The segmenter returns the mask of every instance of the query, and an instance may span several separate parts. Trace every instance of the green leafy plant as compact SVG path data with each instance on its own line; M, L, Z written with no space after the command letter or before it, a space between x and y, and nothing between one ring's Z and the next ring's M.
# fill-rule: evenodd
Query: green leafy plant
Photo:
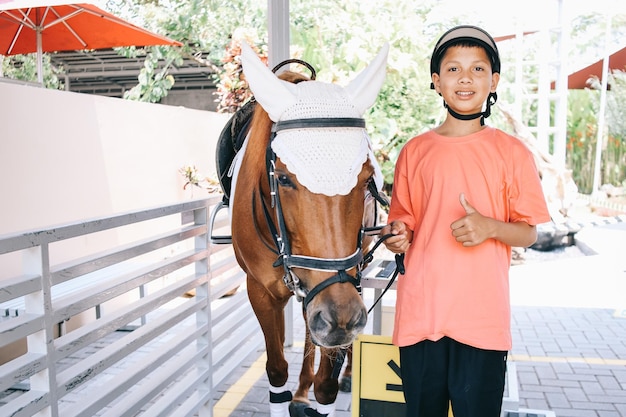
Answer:
M168 92L174 84L174 77L169 74L169 69L174 65L180 65L182 62L182 57L173 48L164 46L146 47L147 52L145 57L144 64L138 76L138 84L124 93L124 98L131 100L155 103L160 101L163 97L167 96ZM128 48L128 55L136 55L136 48ZM159 61L163 61L164 65L159 65Z
M566 163L572 171L574 180L582 193L593 193L593 180L598 128L598 119L600 92L595 90L586 89L569 91L568 109ZM600 183L618 186L622 185L626 179L626 80L624 72L617 71L609 76L610 91L607 92L607 107L605 125L605 131L606 135L602 142L601 156Z
M223 64L222 71L214 77L218 80L216 84L217 89L218 103L217 111L224 113L232 113L236 111L252 97L252 93L250 90L243 74L240 57L241 53L241 42L245 42L255 50L263 62L267 63L267 48L259 38L255 30L239 28L234 33L230 43L226 48L222 62Z
M178 172L181 174L185 181L185 183L183 186L183 190L191 189L192 195L195 188L199 188L205 190L210 193L217 192L219 189L219 182L215 179L208 176L201 175L199 171L195 165L187 165L179 168Z

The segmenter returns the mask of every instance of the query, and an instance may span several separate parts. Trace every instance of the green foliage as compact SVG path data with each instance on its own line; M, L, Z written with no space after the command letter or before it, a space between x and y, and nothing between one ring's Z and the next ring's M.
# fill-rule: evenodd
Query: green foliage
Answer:
M593 91L585 90L572 90L569 95L568 106L566 158L567 166L572 170L574 181L578 187L580 192L587 193L592 192L594 165L594 158L597 139L597 122L596 117L598 109L598 101L593 98Z
M219 74L217 84L217 94L219 97L219 101L217 109L218 112L234 113L253 96L244 77L240 58L241 52L241 42L245 42L252 47L262 60L267 63L267 52L265 47L258 47L257 45L262 44L254 30L236 30L232 37L230 45L227 47L222 59L223 67Z
M215 65L220 66L224 50L230 42L230 38L237 28L253 28L262 32L266 32L267 20L266 14L267 6L265 1L249 0L212 0L156 1L119 0L115 2L110 1L107 5L115 14L129 19L145 28L177 40L183 43L183 47L177 49L181 55L194 58L209 66Z
M11 79L38 83L37 65L36 54L29 54L27 55L0 56L0 75ZM43 68L43 84L46 88L57 89L63 89L64 87L60 82L57 76L57 70L50 65L50 57L45 53L42 58Z
M567 166L572 170L574 180L581 192L590 194L593 190L593 180L599 121L597 117L599 110L600 91L586 89L584 90L570 90L568 104L567 141L566 158ZM624 72L616 72L609 76L609 83L611 87L607 94L605 129L602 143L601 166L599 179L601 184L624 185L626 177L626 77Z
M166 47L148 48L149 52L146 56L146 62L138 80L138 85L124 95L128 99L155 102L166 96L174 81L167 73L172 66L181 65L183 57L192 59L212 69L218 82L224 64L223 59L234 32L239 28L249 28L266 32L266 3L253 0L235 0L231 1L199 0L164 2L121 0L117 2L108 2L108 8L117 14L151 30L182 42L183 46L179 48Z
M172 65L180 64L182 62L182 58L176 50L170 47L162 46L147 47L143 52L148 51L145 56L144 65L140 72L137 85L124 93L124 98L131 100L155 103L160 101L163 97L167 96L168 92L174 84L174 77L167 72ZM138 51L134 48L124 48L128 50L119 52L124 53L130 56L137 56ZM164 64L159 65L160 60Z
M616 71L609 78L611 88L607 95L607 113L606 121L608 133L603 156L602 175L603 173L603 183L612 184L617 186L622 185L626 186L626 72Z

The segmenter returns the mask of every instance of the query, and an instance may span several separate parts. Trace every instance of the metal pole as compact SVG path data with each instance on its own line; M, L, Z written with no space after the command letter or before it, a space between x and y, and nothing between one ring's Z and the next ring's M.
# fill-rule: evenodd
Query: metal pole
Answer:
M289 30L289 0L268 0L268 56L269 66L273 67L279 63L289 58L289 47L290 43Z
M550 47L551 43L550 34L550 29L545 22L544 25L540 30L540 50L538 83L537 110L537 141L538 145L542 151L549 155L550 148L549 144L550 128L550 72L551 52Z
M558 35L558 53L557 76L555 85L556 93L554 143L553 150L554 160L560 171L564 168L566 164L567 129L568 91L568 70L567 66L569 30L569 24L565 20L565 5L563 0L558 0L559 12Z
M290 57L289 48L290 43L289 30L289 0L268 0L268 58L270 69ZM285 327L285 346L293 346L294 338L293 326L294 322L293 317L293 298L291 298L284 311Z
M610 56L609 47L611 30L612 18L609 12L607 12L607 24L605 38L605 52L603 60L600 99L600 105L597 122L598 123L597 134L597 140L595 154L594 173L592 191L592 195L597 194L600 188L601 176L601 156L603 145L603 141L605 125L606 99L608 82L609 68L609 60Z
M41 26L37 26L36 30L37 54L37 65L38 81L43 87L43 62L42 64L43 59L42 36L42 32L43 28Z

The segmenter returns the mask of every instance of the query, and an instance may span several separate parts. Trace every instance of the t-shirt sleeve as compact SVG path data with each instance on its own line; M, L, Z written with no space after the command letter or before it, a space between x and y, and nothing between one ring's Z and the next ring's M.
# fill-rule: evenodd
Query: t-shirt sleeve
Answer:
M542 186L540 177L532 153L522 144L523 150L517 159L516 168L514 174L514 186L511 193L510 200L510 217L509 221L514 222L522 221L534 226L541 223L545 223L551 220Z
M412 196L407 171L409 167L408 160L408 153L406 145L401 151L397 160L395 169L393 186L392 191L392 196L388 218L388 223L395 221L401 221L405 223L410 230L415 230L416 222L415 218L413 214L411 196Z

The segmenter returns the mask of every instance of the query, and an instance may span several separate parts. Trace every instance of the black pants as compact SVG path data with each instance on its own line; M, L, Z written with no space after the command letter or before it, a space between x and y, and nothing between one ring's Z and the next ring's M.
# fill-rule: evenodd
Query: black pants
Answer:
M436 342L425 341L409 346L400 348L400 367L407 412L406 417L447 417L449 403L451 403L454 417L500 417L505 381L507 351L499 351L483 350L459 343L452 339L445 337Z

